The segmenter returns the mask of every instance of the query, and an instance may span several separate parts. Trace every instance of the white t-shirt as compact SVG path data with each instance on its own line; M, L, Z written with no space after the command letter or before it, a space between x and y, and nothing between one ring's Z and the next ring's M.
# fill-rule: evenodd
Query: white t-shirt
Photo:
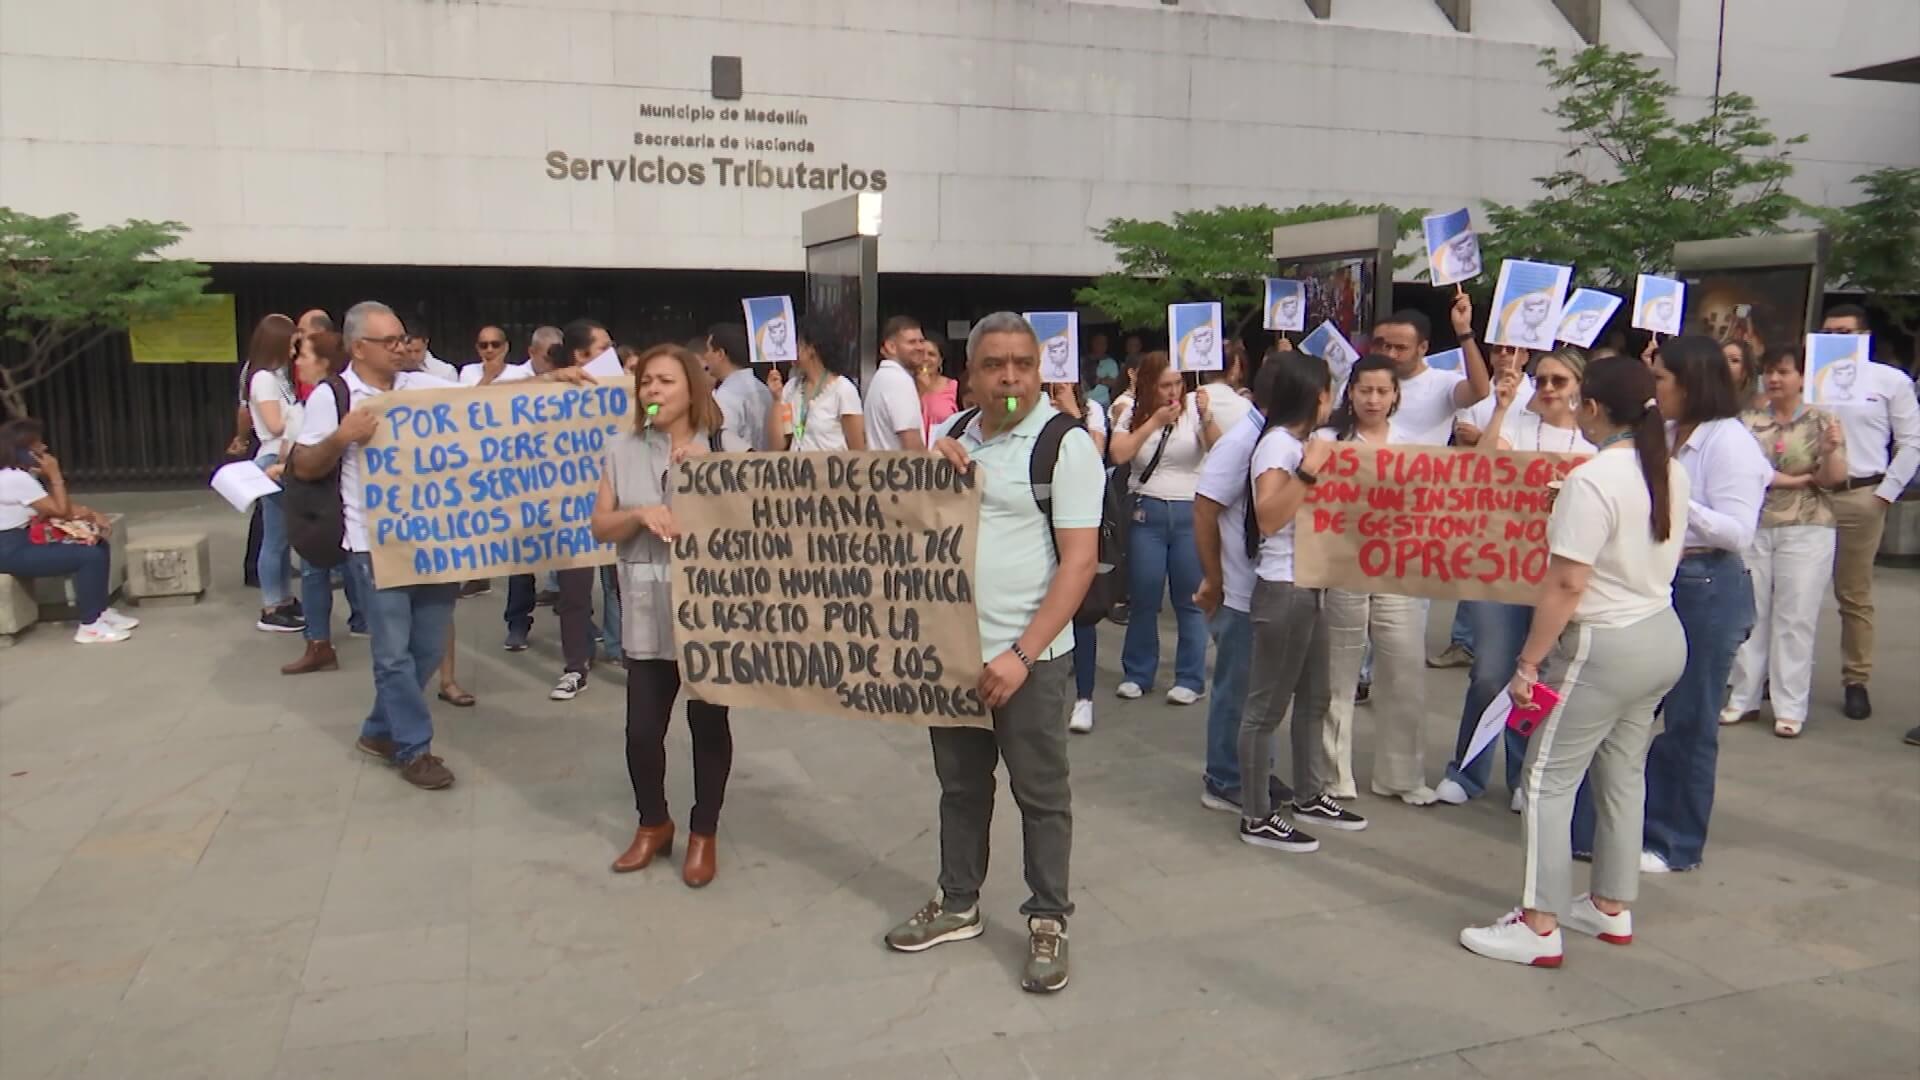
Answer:
M1595 446L1581 434L1577 426L1565 429L1548 426L1539 414L1529 410L1516 414L1511 408L1500 434L1515 451L1591 454L1595 452Z
M1250 611L1255 574L1253 562L1246 549L1245 521L1248 508L1246 494L1254 447L1265 421L1258 411L1250 409L1245 417L1216 442L1204 460L1195 493L1223 507L1218 522L1221 543L1224 605L1241 613Z
M897 450L902 448L900 431L924 431L918 387L913 378L895 359L887 358L879 363L867 392L864 406L865 428L868 447L874 450Z
M0 532L25 528L37 514L31 505L48 497L48 492L36 477L22 469L10 467L0 470Z
M535 377L530 361L517 364L508 364L503 367L499 376L494 380L494 384L526 380ZM475 362L462 367L459 372L459 385L469 387L480 385L484 372L484 365L480 362Z
M1497 395L1491 392L1486 397L1465 409L1456 410L1455 420L1469 422L1484 432L1491 421L1497 405ZM1533 379L1523 377L1516 386L1515 397L1509 409L1500 434L1505 434L1513 428L1519 416L1526 410L1534 395Z
M1256 492L1262 475L1275 469L1293 473L1302 462L1304 446L1301 441L1283 428L1275 427L1259 438L1252 455L1250 476ZM1293 582L1295 525L1291 521L1271 535L1262 536L1256 573L1259 580L1289 583Z
M808 398L804 379L796 376L785 384L781 399L789 408L793 423L791 430L798 432L790 447L795 451L844 451L847 447L842 418L848 415L863 416L858 390L850 379L837 375L827 375L817 392Z
M1104 440L1109 437L1109 422L1105 409L1096 402L1089 399L1083 413L1086 428L1090 434L1097 435Z
M1626 444L1601 452L1572 471L1564 481L1547 526L1550 553L1592 567L1588 585L1573 615L1576 622L1602 628L1619 628L1631 625L1671 605L1671 583L1682 553L1691 483L1683 467L1669 462L1670 531L1667 541L1655 542L1650 526L1651 504L1635 447Z
M422 372L443 381L449 385L457 384L459 377L459 370L449 363L440 359L428 350L425 355L422 366Z
M1192 501L1206 451L1199 432L1197 408L1190 393L1183 401L1183 409L1170 428L1149 434L1134 454L1131 464L1133 490L1143 496L1169 501ZM1128 397L1114 418L1113 431L1127 431L1132 420L1134 401ZM1140 482L1161 443L1163 434L1167 434L1165 450L1151 476L1143 486Z
M353 553L370 551L365 522L363 482L364 447L354 443L341 456L341 475L340 488L344 510L345 548ZM338 409L332 387L324 383L314 389L307 402L306 421L297 441L299 445L315 446L323 442L338 428ZM397 372L393 390L444 388L458 385L424 372ZM367 385L350 366L341 376L350 391L349 411L382 393Z
M1401 442L1414 445L1443 446L1449 442L1454 415L1457 410L1454 397L1456 387L1468 379L1463 373L1429 367L1413 378L1399 380L1400 403L1390 423L1401 432Z
M1231 385L1224 383L1215 383L1202 387L1207 392L1209 412L1222 437L1234 430L1253 408L1253 401L1235 391Z
M270 456L284 456L283 440L287 437L284 427L287 421L289 408L298 404L298 398L291 381L282 370L256 370L249 379L248 407L254 432L259 444L254 460L258 462ZM272 434L265 425L261 410L257 407L259 402L276 402L280 405L283 430L279 435Z

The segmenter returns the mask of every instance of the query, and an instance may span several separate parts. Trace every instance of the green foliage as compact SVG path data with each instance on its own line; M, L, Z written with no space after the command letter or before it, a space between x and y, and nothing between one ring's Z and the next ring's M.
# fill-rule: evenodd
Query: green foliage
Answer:
M163 317L193 300L206 284L206 267L193 261L163 258L159 253L177 242L185 227L175 222L134 221L88 230L70 213L41 218L0 207L0 332L22 346L5 350L0 365L0 402L11 415L26 415L25 392L108 335L125 330L133 319Z
M1631 55L1597 45L1563 59L1557 50L1546 50L1539 65L1551 75L1550 88L1561 96L1550 111L1570 138L1565 167L1537 180L1546 194L1521 207L1488 202L1486 216L1493 232L1482 237L1483 255L1490 268L1509 256L1575 265L1575 284L1619 288L1631 285L1637 273L1670 270L1675 242L1773 233L1804 206L1781 187L1794 171L1789 149L1805 141L1805 135L1782 140L1771 133L1750 96L1724 93L1705 116L1682 123L1669 110L1677 90Z
M1164 328L1168 304L1219 300L1224 320L1240 329L1261 310L1264 278L1272 273L1272 231L1277 227L1389 211L1396 213L1402 237L1418 229L1424 210L1401 211L1396 208L1339 203L1305 205L1283 210L1264 205L1228 206L1177 213L1171 222L1115 218L1096 231L1098 238L1114 247L1121 270L1104 275L1075 294L1079 303L1101 308L1125 327ZM1405 265L1413 257L1402 256L1397 265Z
M1862 187L1863 198L1852 206L1824 211L1818 214L1833 236L1830 277L1861 289L1908 334L1920 333L1920 168L1886 168L1853 178Z

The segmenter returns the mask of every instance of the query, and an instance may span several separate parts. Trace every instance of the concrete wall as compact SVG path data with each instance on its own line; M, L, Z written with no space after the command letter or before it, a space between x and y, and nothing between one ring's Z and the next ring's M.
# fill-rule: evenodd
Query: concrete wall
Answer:
M1315 20L1293 0L984 0L167 0L0 0L0 203L39 213L70 209L95 222L132 216L181 219L193 228L185 250L205 260L799 269L799 212L840 193L720 186L714 156L886 172L885 270L1087 275L1109 264L1088 230L1113 215L1151 216L1227 202L1375 201L1440 208L1484 198L1523 200L1560 153L1535 62L1539 45L1579 46L1550 0L1475 0L1473 35L1456 34L1428 0L1335 0L1332 20ZM1725 85L1759 95L1780 130L1814 134L1802 157L1802 194L1842 200L1850 176L1878 163L1920 164L1920 89L1837 80L1864 37L1920 42L1920 5L1908 0L1855 0L1839 5L1733 0ZM1677 56L1640 13L1652 0L1608 0L1602 37L1649 53L1694 96L1710 92L1718 0L1672 0ZM706 163L704 186L549 178L548 155L557 151L576 157ZM695 130L723 136L804 137L817 146L807 154L637 148L634 135ZM804 111L806 127L641 119L641 105L686 105ZM746 98L734 104L709 98L709 57L744 57Z

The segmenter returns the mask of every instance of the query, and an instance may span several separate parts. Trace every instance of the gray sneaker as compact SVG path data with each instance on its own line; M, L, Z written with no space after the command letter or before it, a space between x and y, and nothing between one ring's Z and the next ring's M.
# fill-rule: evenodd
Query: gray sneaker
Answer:
M1034 993L1051 993L1064 989L1069 982L1068 950L1068 935L1063 921L1048 917L1034 917L1029 920L1030 938L1030 951L1021 982L1023 990Z
M961 913L946 910L943 895L937 891L930 901L906 921L888 932L885 939L887 945L897 951L912 953L921 952L943 943L966 940L980 936L985 930L976 905Z

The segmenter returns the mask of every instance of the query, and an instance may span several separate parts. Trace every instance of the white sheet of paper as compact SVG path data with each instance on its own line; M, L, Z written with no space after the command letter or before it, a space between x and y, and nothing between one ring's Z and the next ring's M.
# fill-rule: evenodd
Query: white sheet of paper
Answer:
M241 513L249 513L257 499L281 491L280 486L266 475L258 465L249 460L232 462L218 469L212 477L211 487Z
M1492 343L1543 351L1553 348L1555 334L1560 324L1567 290L1573 272L1570 266L1509 259L1502 263L1494 294L1488 336Z
M585 368L586 372L596 378L614 378L623 376L625 372L615 348L609 347L587 364Z
M1464 756L1460 763L1462 767L1476 759L1493 741L1506 725L1512 709L1512 700L1503 688L1482 713Z

